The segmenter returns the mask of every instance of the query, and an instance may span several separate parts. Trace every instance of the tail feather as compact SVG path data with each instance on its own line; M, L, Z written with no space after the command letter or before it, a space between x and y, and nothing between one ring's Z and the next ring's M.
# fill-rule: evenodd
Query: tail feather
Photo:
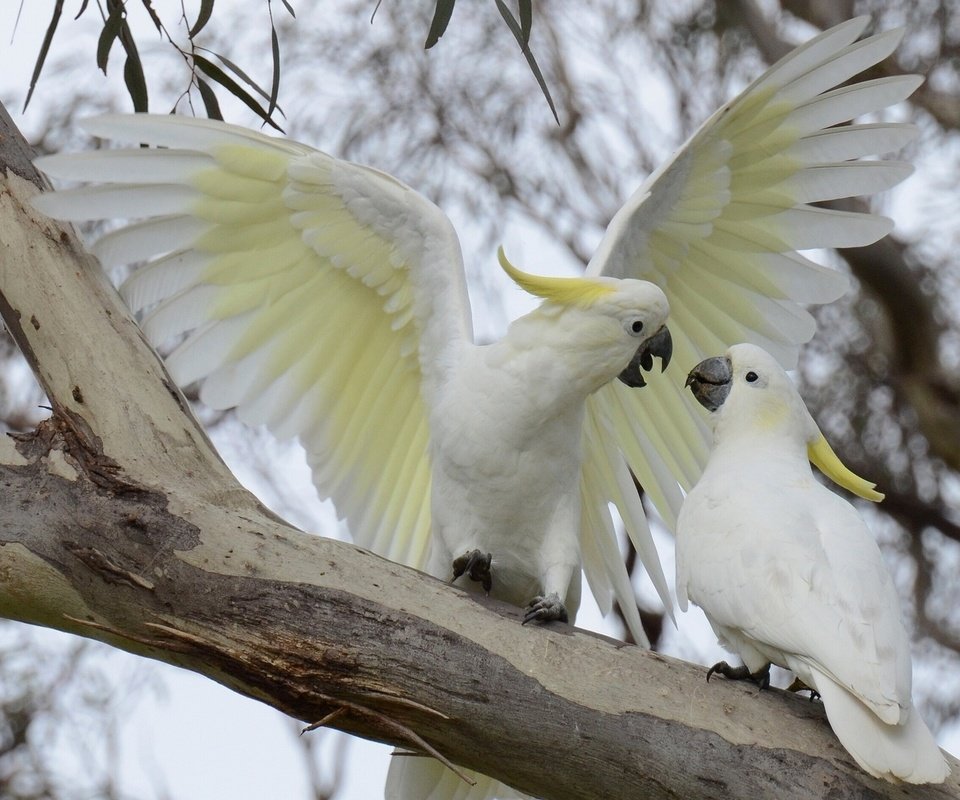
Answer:
M533 800L527 796L490 777L468 770L463 771L476 783L472 786L440 762L430 758L418 757L394 756L388 772L384 793L385 800Z
M930 731L915 708L909 709L903 724L893 725L885 723L851 693L819 671L814 671L815 687L822 698L830 724L841 743L863 769L874 776L895 782L900 781L917 784L943 782L950 770Z

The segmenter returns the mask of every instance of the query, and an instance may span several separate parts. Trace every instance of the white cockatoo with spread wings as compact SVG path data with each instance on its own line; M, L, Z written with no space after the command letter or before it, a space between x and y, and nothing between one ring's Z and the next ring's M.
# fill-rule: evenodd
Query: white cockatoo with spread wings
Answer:
M295 142L212 121L173 116L113 115L88 120L83 127L96 136L157 147L50 156L38 163L50 176L99 184L44 195L37 205L52 216L75 220L121 217L139 220L101 237L93 246L105 267L140 264L120 289L152 343L179 342L167 357L168 370L180 385L198 382L204 403L303 443L319 494L332 498L356 542L384 556L527 607L527 620L573 619L579 602L581 566L604 613L616 598L636 642L647 643L617 539L613 505L669 613L672 603L633 478L641 484L670 527L675 524L683 494L702 472L711 438L704 418L682 386L687 368L740 340L761 344L789 368L816 326L801 304L832 302L846 290L847 278L802 256L796 250L870 244L890 231L891 221L873 214L836 210L812 204L884 190L910 174L906 163L859 158L892 152L914 138L914 128L894 121L843 124L906 99L920 82L912 75L841 84L891 54L902 34L890 31L857 41L869 22L863 17L842 24L800 46L712 116L619 210L582 278L542 278L500 262L516 283L544 300L538 309L515 321L501 340L481 346L474 342L459 242L448 219L435 205L392 177ZM494 797L508 790L484 778L472 790L433 761L395 758L387 793L393 797ZM644 380L642 371L670 360L671 336L676 368Z

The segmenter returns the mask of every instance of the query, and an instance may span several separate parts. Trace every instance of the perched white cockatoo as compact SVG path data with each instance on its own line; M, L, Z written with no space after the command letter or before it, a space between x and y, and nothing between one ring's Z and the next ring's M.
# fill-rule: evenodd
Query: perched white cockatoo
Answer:
M573 618L579 599L581 565L604 613L616 596L635 641L646 643L609 506L613 503L669 613L672 604L632 476L639 480L670 526L706 460L710 435L677 369L658 376L640 391L623 383L641 384L640 370L671 351L663 327L669 304L675 350L686 366L737 341L758 341L790 367L816 326L799 304L831 302L846 290L847 278L798 254L795 249L866 245L890 231L890 220L810 204L887 189L911 172L903 162L854 159L893 151L914 138L913 126L895 123L840 124L904 100L921 81L912 75L839 85L892 53L902 34L894 30L856 42L868 23L864 17L841 24L794 51L711 117L670 162L651 177L615 216L583 278L537 278L500 262L518 284L544 299L540 308L513 323L504 339L484 347L474 344L459 243L441 210L392 177L291 142L217 122L172 116L116 115L88 120L83 127L96 136L162 146L47 157L38 162L48 175L105 184L44 195L37 206L54 216L76 220L120 216L142 220L103 236L93 247L106 267L146 261L120 288L150 340L158 345L183 336L166 361L178 384L200 383L200 398L212 408L236 408L240 419L303 442L319 493L332 498L356 542L392 559L459 583L529 607L527 619ZM397 758L389 783L390 797L448 797L442 781L454 778L433 761ZM503 796L504 787L483 778L465 798Z
M947 763L911 700L912 673L908 634L903 625L898 595L879 549L855 507L813 478L811 461L836 483L869 500L883 499L872 485L845 469L827 443L786 372L771 355L753 344L739 344L728 349L725 356L706 359L689 372L688 384L698 401L711 412L715 443L703 475L684 500L676 533L677 597L682 610L692 601L702 609L723 646L739 655L745 666L734 669L722 661L711 670L733 678L752 678L764 686L771 662L788 669L822 698L830 724L842 744L864 770L877 777L914 783L941 783L949 772Z

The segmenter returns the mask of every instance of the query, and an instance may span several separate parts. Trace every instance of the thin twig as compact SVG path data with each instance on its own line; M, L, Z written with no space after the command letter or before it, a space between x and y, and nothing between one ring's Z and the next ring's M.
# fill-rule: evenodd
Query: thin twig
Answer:
M470 786L476 785L476 781L472 779L409 727L388 717L382 713L358 704L334 698L327 695L319 695L320 699L338 707L336 711L330 713L320 720L304 728L303 733L314 730L326 724L332 719L339 716L343 713L348 712L384 727L394 734L411 742L447 767Z

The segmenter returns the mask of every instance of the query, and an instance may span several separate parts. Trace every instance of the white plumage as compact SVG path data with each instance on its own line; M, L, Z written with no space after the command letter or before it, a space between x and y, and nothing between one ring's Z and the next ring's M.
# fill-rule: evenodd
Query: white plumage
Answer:
M751 674L759 673L771 662L790 670L821 695L832 728L859 765L874 776L917 783L942 782L950 770L912 702L909 639L902 622L898 596L879 549L853 506L815 480L810 465L811 449L823 447L821 434L786 373L770 355L754 345L742 344L728 349L726 355L704 361L689 374L694 394L713 412L714 446L705 471L682 505L677 530L677 594L681 610L691 601L702 608L722 644L740 656Z
M612 221L580 289L603 284L615 292L592 302L552 301L513 324L503 340L481 348L474 344L459 243L449 221L433 204L389 176L292 142L216 122L167 116L104 116L84 123L93 135L161 147L45 157L39 166L56 177L104 184L42 196L38 207L65 220L118 216L139 220L101 238L93 247L106 266L145 261L120 289L154 344L180 340L166 362L178 383L200 382L200 398L215 408L235 407L242 420L303 441L319 494L332 498L358 543L392 559L451 578L451 561L475 549L492 555L492 592L516 604L551 594L575 614L582 567L604 614L616 597L636 641L647 643L610 516L613 503L669 613L671 601L632 476L636 476L670 526L707 458L709 432L682 386L683 369L668 371L637 391L614 380L641 342L661 326L669 301L676 359L686 366L737 341L757 341L790 367L815 326L800 304L830 302L846 289L846 278L795 253L795 248L869 244L890 230L884 218L815 207L809 203L888 188L910 172L898 161L851 162L898 148L915 136L912 126L890 122L834 126L906 99L919 82L915 77L881 79L834 88L893 51L901 33L889 32L856 42L868 22L862 18L842 24L797 49L709 119L676 155L635 193ZM405 796L402 781L440 782L443 769L425 759L408 759L391 784L395 796ZM640 338L625 336L628 317L646 324ZM483 780L470 800L503 791ZM527 278L536 292L550 296L552 281ZM480 588L465 574L459 585Z

